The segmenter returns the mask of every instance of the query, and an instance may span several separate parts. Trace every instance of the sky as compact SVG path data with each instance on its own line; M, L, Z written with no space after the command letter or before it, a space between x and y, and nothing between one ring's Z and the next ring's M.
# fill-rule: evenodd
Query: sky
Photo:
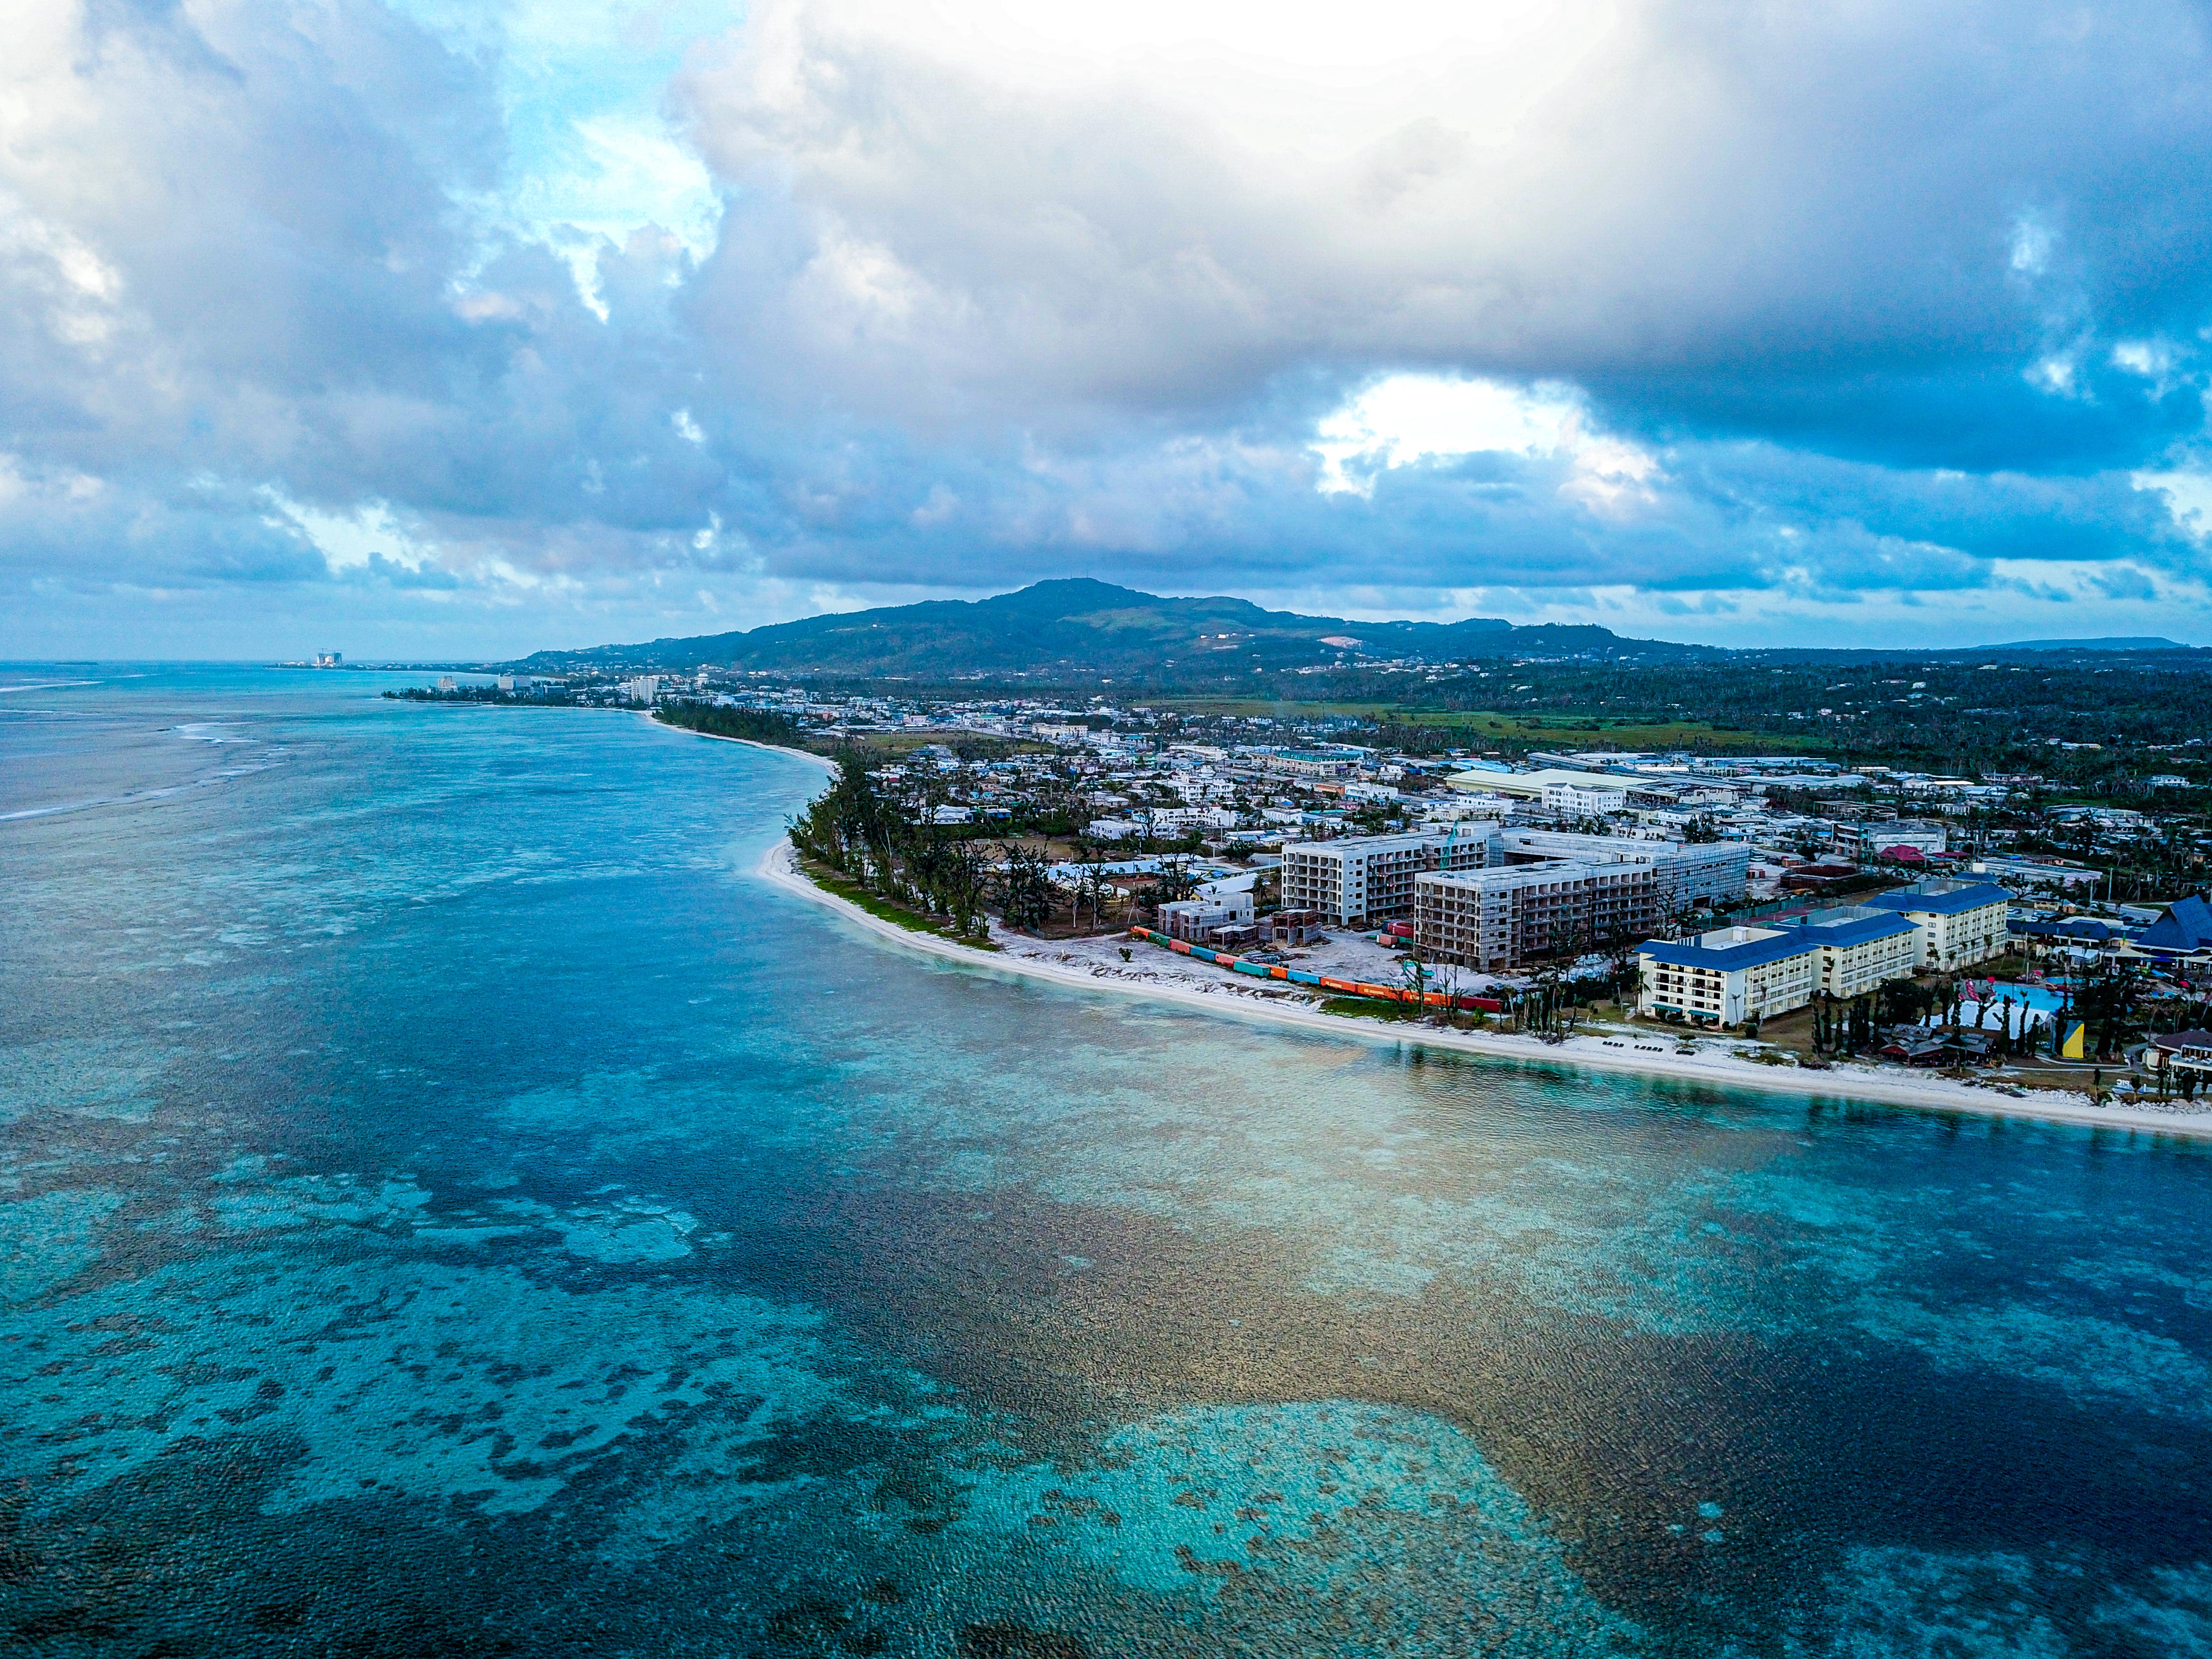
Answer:
M2212 643L2212 21L2201 0L2096 5L1558 0L1045 3L1045 0L54 0L0 9L0 658L471 658L695 633L1075 575L1343 616L1596 622L1626 635L1730 644L1929 645L2126 634Z

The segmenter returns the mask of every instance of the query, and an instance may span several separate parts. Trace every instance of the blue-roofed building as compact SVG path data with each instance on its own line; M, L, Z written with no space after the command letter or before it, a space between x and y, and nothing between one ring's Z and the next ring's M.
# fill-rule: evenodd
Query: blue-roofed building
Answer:
M1686 942L1648 941L1638 950L1643 981L1638 994L1638 1014L1681 1019L1702 1025L1730 1026L1790 1012L1809 1003L1816 985L1820 948L1817 934L1802 927L1771 928L1739 926L1716 929Z
M1918 932L1916 966L1951 969L1984 961L2002 953L2007 943L2007 914L2011 897L2005 889L1990 882L1932 879L1869 898L1868 906L1893 911L1912 921Z
M1869 905L1837 907L1810 913L1795 924L1820 946L1815 988L1841 1000L1869 994L1887 981L1911 976L1917 962L1919 928L1910 918L1892 909Z
M2008 927L2009 934L2043 947L2072 946L2091 951L2126 943L2135 932L2120 921L2102 918L2076 915L2060 917L2031 917L2008 920Z
M2167 906L2164 912L2134 938L2134 951L2159 960L2175 961L2212 955L2212 907L2202 895L2188 896Z

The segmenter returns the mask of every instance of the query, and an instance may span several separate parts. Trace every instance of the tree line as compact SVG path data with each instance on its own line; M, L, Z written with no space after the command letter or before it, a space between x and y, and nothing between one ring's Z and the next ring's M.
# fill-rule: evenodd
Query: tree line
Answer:
M772 711L729 707L688 700L664 702L654 709L654 718L661 723L717 737L737 738L768 744L794 748L807 747L805 731L794 718Z

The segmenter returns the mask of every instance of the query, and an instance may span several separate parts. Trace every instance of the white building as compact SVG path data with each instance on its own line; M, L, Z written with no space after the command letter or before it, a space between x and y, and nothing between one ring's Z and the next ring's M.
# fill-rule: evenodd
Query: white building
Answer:
M1933 879L1869 898L1869 905L1898 913L1911 921L1917 931L1916 966L1952 969L1976 963L2001 954L2007 945L2006 920L2011 895L1994 883Z
M1448 832L1343 837L1326 842L1286 842L1282 852L1280 902L1284 908L1319 910L1334 926L1358 926L1407 914L1413 908L1415 878L1425 872L1480 869L1492 861L1496 824L1459 824Z
M1638 1014L1677 1018L1707 1026L1735 1026L1752 1018L1771 1018L1808 1005L1816 989L1820 945L1808 929L1735 927L1712 930L1687 943L1648 942L1638 953L1643 981L1638 994Z
M1211 806L1154 807L1147 815L1152 833L1157 836L1179 835L1192 830L1223 830L1235 828L1239 816L1233 809Z
M1567 783L1547 786L1541 799L1545 808L1554 811L1599 816L1623 811L1628 803L1626 787L1598 787Z
M1633 863L1652 868L1658 901L1663 910L1684 911L1702 902L1716 905L1733 904L1746 896L1751 854L1748 845L1738 842L1692 842L1527 829L1508 829L1500 833L1507 862L1565 859L1588 864Z
M1449 788L1466 793L1485 793L1542 802L1547 789L1570 786L1600 791L1626 787L1626 780L1615 775L1557 768L1517 772L1484 765L1450 774L1445 781Z
M1206 942L1218 929L1249 926L1255 922L1255 899L1249 890L1218 891L1200 897L1160 904L1158 913L1161 930L1174 938L1194 943Z
M1346 782L1341 787L1345 799L1383 803L1395 802L1401 799L1400 791L1392 785L1354 780Z
M1939 821L1897 819L1839 823L1834 827L1833 847L1838 854L1858 861L1867 861L1893 848L1909 848L1924 855L1941 854L1948 848L1948 828Z
M638 676L624 683L624 692L631 702L650 704L656 700L660 686L660 676Z
M2039 855L1978 857L1967 866L1971 874L1998 883L2016 892L2092 896L2105 879L2105 872L2074 861Z
M1796 924L1819 948L1814 989L1842 1000L1871 993L1888 981L1908 977L1914 972L1918 955L1918 930L1910 920L1896 912L1871 906L1841 906L1811 913Z

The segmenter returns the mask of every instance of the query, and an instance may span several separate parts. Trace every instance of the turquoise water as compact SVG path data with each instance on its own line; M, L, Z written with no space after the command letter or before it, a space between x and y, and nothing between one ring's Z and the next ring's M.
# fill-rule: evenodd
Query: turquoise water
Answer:
M799 760L656 729L629 714L390 704L374 674L112 668L0 671L0 1627L37 1654L1422 1654L2120 1655L2212 1652L2212 1158L2191 1144L1528 1069L1255 1028L916 958L758 882L751 868L820 775Z

